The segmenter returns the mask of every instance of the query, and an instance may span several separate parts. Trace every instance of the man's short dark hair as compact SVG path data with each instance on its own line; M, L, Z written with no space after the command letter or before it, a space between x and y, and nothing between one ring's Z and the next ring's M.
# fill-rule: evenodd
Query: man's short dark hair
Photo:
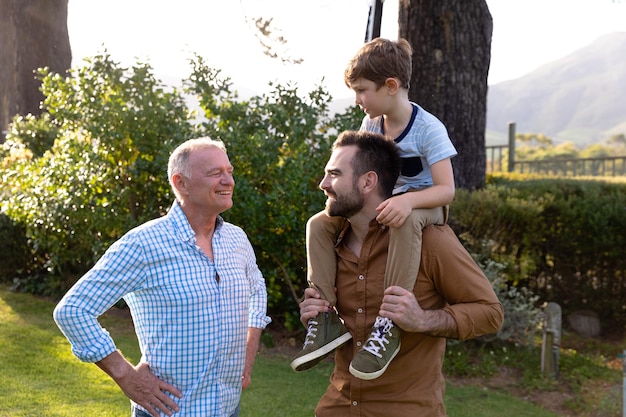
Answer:
M352 167L355 177L360 176L367 172L372 171L376 172L379 178L379 182L383 196L388 199L391 196L401 169L401 161L396 144L391 140L380 134L366 131L344 131L338 136L333 145L333 149L345 146L356 146L358 150L352 161Z

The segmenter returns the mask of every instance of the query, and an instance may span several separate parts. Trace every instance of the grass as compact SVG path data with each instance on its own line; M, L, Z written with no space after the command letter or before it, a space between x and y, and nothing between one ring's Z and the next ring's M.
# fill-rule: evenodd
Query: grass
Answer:
M0 286L0 387L0 417L60 417L81 415L87 417L128 416L130 408L128 400L111 379L94 365L82 363L71 354L69 345L52 320L53 302L24 294L11 293L5 286ZM332 363L324 363L306 373L295 373L290 369L288 357L262 352L256 361L252 384L242 395L242 417L311 417L318 400L326 388L332 367ZM521 417L556 417L557 415L500 390L478 386L448 384L445 400L450 417L499 417L506 414ZM113 336L123 353L134 363L140 358L131 322L125 315L107 314L100 320Z

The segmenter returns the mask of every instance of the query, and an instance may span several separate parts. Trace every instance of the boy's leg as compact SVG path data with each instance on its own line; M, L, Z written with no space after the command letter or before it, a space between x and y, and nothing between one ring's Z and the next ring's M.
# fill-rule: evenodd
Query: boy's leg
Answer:
M307 253L307 277L310 286L318 290L322 298L329 302L332 307L336 304L335 283L337 264L334 248L336 240L345 220L340 217L328 217L324 211L312 217L307 223L306 233ZM336 312L336 311L319 314L308 322L307 333L302 350L295 356L291 363L291 367L296 371L302 371L313 367L331 353L337 347L351 339L352 337Z
M443 224L447 219L447 207L432 209L414 209L405 222L400 228L391 228L385 276L385 288L394 285L413 291L418 273L421 259L422 229L431 224ZM370 336L360 351L355 355L350 366L350 371L354 376L367 380L376 378L383 374L389 364L398 352L400 348L401 331L391 320L378 316Z
M310 218L307 223L306 228L307 272L307 278L309 285L317 290L320 294L321 298L329 302L332 307L336 304L336 296L334 291L337 265L336 255L334 247L339 233L345 221L343 217L333 217L329 216L324 212L320 212Z
M413 209L405 222L400 228L390 228L390 236L385 274L385 288L392 286L399 286L410 291L413 291L418 273L421 260L422 234L424 227L434 224L444 224L447 219L445 212L447 207L439 207L430 209Z

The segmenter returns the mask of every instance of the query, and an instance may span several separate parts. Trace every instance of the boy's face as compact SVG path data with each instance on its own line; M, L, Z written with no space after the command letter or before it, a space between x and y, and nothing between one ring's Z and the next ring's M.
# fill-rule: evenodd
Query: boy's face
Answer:
M378 87L376 83L370 80L363 78L359 78L349 85L355 94L355 104L359 105L364 112L371 118L374 118L386 114L388 98L389 98L387 87L385 85Z

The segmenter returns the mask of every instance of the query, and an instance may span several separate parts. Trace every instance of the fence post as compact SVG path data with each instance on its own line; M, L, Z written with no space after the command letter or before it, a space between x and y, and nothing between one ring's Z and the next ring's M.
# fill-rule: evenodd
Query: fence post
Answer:
M622 356L623 366L623 417L626 417L626 351L625 349Z
M544 314L543 337L541 363L541 372L547 375L557 379L559 371L559 353L561 333L561 308L557 303L548 302L544 310Z
M515 143L516 127L515 122L509 122L508 127L508 145L509 149L508 166L508 172L513 172L515 163Z

